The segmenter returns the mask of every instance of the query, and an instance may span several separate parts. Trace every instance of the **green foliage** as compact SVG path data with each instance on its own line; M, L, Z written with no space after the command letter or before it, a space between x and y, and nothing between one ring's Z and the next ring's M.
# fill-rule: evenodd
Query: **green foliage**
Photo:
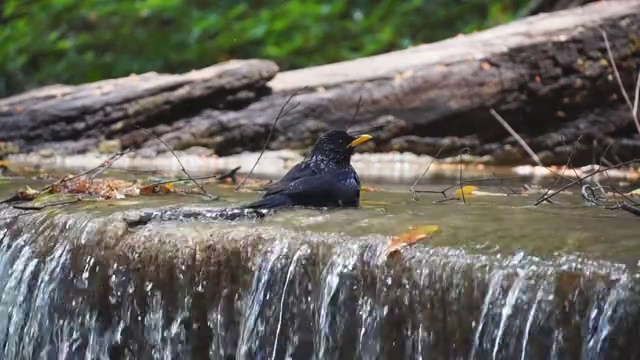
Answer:
M210 0L5 0L0 6L0 88L0 97L36 86L52 83L79 83L149 71L180 72L202 67L231 58L269 58L277 62L283 70L361 57L433 41L510 21L516 11L524 6L529 0L384 0L373 2L362 0L343 1L339 0L323 1Z

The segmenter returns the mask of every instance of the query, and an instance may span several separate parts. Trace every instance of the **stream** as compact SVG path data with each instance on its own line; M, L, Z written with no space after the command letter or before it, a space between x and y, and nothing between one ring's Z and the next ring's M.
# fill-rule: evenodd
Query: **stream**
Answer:
M362 193L362 209L323 211L304 209L281 211L261 219L176 219L135 224L129 220L149 211L224 208L233 207L256 198L256 193L234 193L232 189L212 186L208 189L222 198L213 202L194 195L172 195L81 203L31 212L0 207L0 359L515 359L640 359L640 298L638 272L640 223L631 214L583 205L578 188L554 198L557 203L531 206L539 196L467 196L466 202L450 201L434 204L443 195L422 193L417 203L404 186L380 185L381 190ZM441 231L389 258L383 255L391 237L414 225L439 225ZM0 182L0 198L9 197L25 182ZM497 187L485 186L482 191L501 193ZM438 183L427 188L442 189Z

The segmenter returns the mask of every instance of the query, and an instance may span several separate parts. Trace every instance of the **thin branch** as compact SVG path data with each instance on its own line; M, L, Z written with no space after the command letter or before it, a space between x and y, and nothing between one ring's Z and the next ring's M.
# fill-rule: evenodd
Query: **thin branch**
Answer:
M362 96L360 96L357 103L356 109L352 117L345 127L345 131L347 131L348 130L350 125L355 119L360 109L362 101Z
M207 176L198 177L184 178L176 178L174 179L157 182L146 185L144 185L144 187L151 186L156 186L175 183L179 182L188 181L193 182L193 180L206 180L216 178L220 175L209 175Z
M202 194L206 196L211 200L216 200L217 197L210 195L186 170L183 164L172 148L163 140L158 136L154 134L150 131L137 125L133 125L137 128L141 130L155 138L163 144L171 153L177 161L180 166L181 166L181 170L188 178L191 181L198 187Z
M571 166L571 160L574 152L582 136L580 136L574 143L569 153L567 161L563 170L560 177L564 177L564 173L565 173L567 168ZM548 188L545 192L545 193L540 196L539 200L545 197L551 190L551 188ZM577 178L580 178L575 168L572 167L573 170ZM553 185L555 187L558 183L560 179L561 178L556 178L556 180ZM566 147L567 146L563 138L563 145ZM550 200L546 200L546 202L552 203L552 201ZM580 185L582 185L582 183L580 180Z
M520 193L515 190L503 181L505 180L503 179L498 179L500 182L500 188L506 196L516 195L520 195ZM491 173L497 178L500 177L494 172ZM508 190L507 192L505 189L505 188Z
M639 216L640 216L640 207L635 206L631 204L624 202L623 203L619 205L620 209L624 210L634 215Z
M132 150L133 149L129 148L124 151L119 153L116 153L117 156L110 160L104 162L102 166L99 168L90 176L89 181L93 181L96 177L108 169L119 159L126 154L132 151Z
M636 118L637 120L638 114L638 108L640 101L640 71L639 71L635 89L634 99L634 103L632 111Z
M640 92L637 87L640 87L640 75L638 80L638 84L636 87L636 94L635 105L632 105L631 101L625 89L619 72L616 65L606 32L602 29L601 31L604 41L614 74L623 96L629 108L632 113L632 117L635 123L637 129L640 134L640 122L638 118L637 111L638 92Z
M541 161L535 152L531 149L520 135L516 133L510 125L492 108L490 110L491 115L515 138L530 156L539 166L544 167Z
M549 172L556 176L560 176L568 181L571 181L571 179L557 173L545 166L543 164L537 155L528 145L520 135L516 133L513 129L494 109L490 109L490 112L497 121L514 137L530 156L537 164L539 166L545 169Z
M620 163L612 167L608 167L604 169L600 168L590 174L584 176L564 186L560 189L538 200L534 205L534 207L563 191L574 185L579 183L599 173L600 173L634 163L639 162L640 159L634 159L624 162Z
M238 191L250 177L254 171L262 157L267 147L270 142L278 122L281 117L285 116L299 105L299 102L295 105L285 113L283 114L284 110L291 100L300 93L305 90L309 86L306 86L292 93L281 108L273 123L271 127L268 135L264 142L262 149L257 159L253 166L249 172L240 183L236 186L235 191Z
M460 159L459 166L459 174L460 190L463 202L466 206L466 200L463 187L462 184L463 167L462 158L463 153L470 153L470 149L469 148L465 148L460 151L459 156L459 161Z
M235 176L237 172L241 167L239 166L231 170L226 173L199 177L193 177L192 179L197 180L203 180L216 179L219 181L230 177L235 184ZM169 184L179 182L187 181L191 181L192 178L177 178L175 179L167 180L153 183L146 185L144 185L145 187L150 186L157 186Z
M391 117L389 118L385 118L377 124L349 131L350 134L354 135L367 133L368 132L377 130L383 128L388 124L395 120L395 118Z
M52 188L56 185L60 185L64 183L69 182L76 179L98 171L103 168L110 166L117 160L123 156L128 152L130 152L130 149L126 149L128 150L117 152L112 155L98 166L75 175L67 178L63 178L39 190L41 193L46 191Z
M440 154L444 149L446 145L443 145L432 159L426 168L423 172L414 182L410 188L410 193L411 191L412 195L414 201L418 201L418 197L415 188L417 185L427 173L429 170L431 166L438 158Z
M236 173L240 170L241 166L238 166L225 173L217 175L217 181L221 181L228 178L231 179L231 180L234 185L237 184L237 178Z
M449 186L440 191L432 190L413 190L417 193L425 193L442 194L456 187L458 187L462 184L469 184L477 182L491 181L511 179L519 179L529 177L528 175L512 175L514 176L492 177L474 178L465 180L455 184Z
M41 210L45 208L50 207L70 204L78 202L80 202L82 199L78 197L74 198L76 199L55 202L39 205L15 205L11 206L15 209L22 210Z
M639 206L640 204L634 200L629 196L621 191L612 186L608 186L611 190L625 199L630 202L635 206ZM607 177L608 181L613 182L608 172L604 172Z

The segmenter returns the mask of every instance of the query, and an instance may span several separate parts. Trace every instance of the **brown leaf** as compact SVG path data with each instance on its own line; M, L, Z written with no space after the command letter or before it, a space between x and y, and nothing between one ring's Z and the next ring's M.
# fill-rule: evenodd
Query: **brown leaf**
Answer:
M409 231L398 235L393 237L389 245L385 251L385 255L388 256L394 253L407 246L414 244L419 241L424 239L437 232L439 232L440 228L439 225L424 225L422 226L414 227L410 227Z
M167 183L169 184L153 184L145 186L141 188L140 189L139 194L145 196L157 194L166 194L175 192L175 190L172 183Z
M17 195L16 196L19 200L28 201L35 199L40 193L39 191L31 188L27 185L26 187L18 191Z

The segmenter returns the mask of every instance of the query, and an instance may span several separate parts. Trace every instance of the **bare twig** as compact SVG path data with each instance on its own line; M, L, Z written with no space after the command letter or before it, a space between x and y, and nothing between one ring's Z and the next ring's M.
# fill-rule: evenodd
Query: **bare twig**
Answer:
M418 197L415 188L417 185L427 173L429 170L431 166L438 158L440 154L444 149L446 145L443 145L432 159L426 168L423 172L414 182L410 188L410 193L411 191L412 195L414 201L418 201Z
M580 136L574 143L570 151L568 156L567 161L561 175L564 179L564 172L565 174L567 168L571 166L571 160L574 152L582 136ZM551 188L548 188L545 192L545 193L540 196L539 200L545 197L551 190ZM577 178L580 178L575 168L572 167L573 170ZM557 185L561 177L557 177L555 182L553 186ZM546 202L552 203L551 199L547 199ZM567 146L563 138L563 145L566 147ZM580 185L582 185L582 183L580 180Z
M424 193L441 194L447 197L446 192L456 187L458 187L462 184L470 184L478 182L493 181L499 180L514 179L520 179L529 176L525 175L512 175L514 176L492 177L474 178L461 181L458 183L448 186L441 190L413 190L417 193Z
M357 103L356 109L352 117L345 127L345 131L348 131L350 125L355 119L360 109L362 101L362 96L360 96Z
M634 113L637 120L638 115L638 108L640 101L640 71L639 71L635 89L634 98L634 103L632 111L633 115Z
M90 174L96 172L100 171L100 169L110 166L118 159L125 155L130 150L126 150L115 153L112 155L98 166L94 168L87 170L75 175L68 177L63 178L39 190L40 193L44 192L48 190L57 185L60 185Z
M150 186L158 186L162 185L175 183L179 182L188 181L193 182L193 180L206 180L211 179L218 178L219 175L210 175L206 176L199 177L183 178L177 178L169 180L162 181L148 184L149 185L144 185L145 187Z
M541 161L535 152L531 149L520 135L516 133L510 125L492 108L490 110L491 115L515 138L530 156L539 166L544 167Z
M237 184L237 179L236 175L239 170L240 170L241 166L238 166L225 173L217 175L217 181L221 181L228 178L231 179L231 180L234 185Z
M277 124L280 118L285 116L299 105L299 103L294 105L284 114L284 110L293 98L306 89L309 86L306 86L292 93L281 108L273 123L271 127L268 135L264 142L262 149L252 168L251 168L249 172L240 183L236 186L235 191L238 191L244 184L252 174L262 157L267 147L270 142L274 132Z
M636 126L638 132L640 133L640 122L638 118L637 112L638 94L640 91L640 74L636 87L634 104L632 104L630 99L624 86L619 72L616 65L606 32L602 29L601 31L604 41L614 74L623 96L629 108L632 113L632 117Z
M13 205L12 207L19 210L41 210L45 208L50 207L70 204L82 201L80 197L76 197L76 198L70 200L66 200L55 202L38 205Z
M634 215L639 216L640 216L640 207L624 202L623 203L619 205L619 208L628 212Z
M211 200L215 200L218 198L211 195L203 188L201 184L196 181L186 170L186 169L181 161L172 148L163 140L158 136L154 134L150 131L137 125L133 125L137 128L141 130L155 138L163 144L171 153L181 167L181 171L187 176L189 180L193 182L199 189L203 195L207 196Z
M89 177L89 182L93 181L96 177L108 169L119 159L123 156L132 151L132 150L133 149L129 148L125 150L126 151L116 153L112 158L106 161Z
M494 109L490 109L490 112L499 123L514 137L536 163L539 166L543 168L554 175L561 177L568 181L572 180L564 176L564 172L562 175L555 172L548 167L544 166L540 159L519 134L516 133L513 129Z
M465 148L460 151L459 156L459 176L460 190L463 202L466 206L466 200L463 187L462 184L463 166L462 157L463 153L470 153L470 149L469 148Z
M515 190L504 182L504 179L498 179L500 183L500 188L506 196L516 195L520 195L520 193ZM491 173L497 178L499 178L499 176L494 172ZM505 188L508 190L507 192L505 189Z
M608 171L613 169L622 167L633 163L640 162L640 159L635 159L627 161L618 164L612 167L602 168L598 169L592 173L584 176L575 180L564 186L561 189L557 190L550 194L538 200L533 206L536 206L545 201L546 201L561 192L576 184L577 184L597 174Z
M168 180L152 183L144 186L157 186L174 183L186 181L199 180L203 180L216 179L219 181L230 177L235 184L235 176L237 172L241 167L239 166L231 170L226 173L199 177L187 178L179 178Z

